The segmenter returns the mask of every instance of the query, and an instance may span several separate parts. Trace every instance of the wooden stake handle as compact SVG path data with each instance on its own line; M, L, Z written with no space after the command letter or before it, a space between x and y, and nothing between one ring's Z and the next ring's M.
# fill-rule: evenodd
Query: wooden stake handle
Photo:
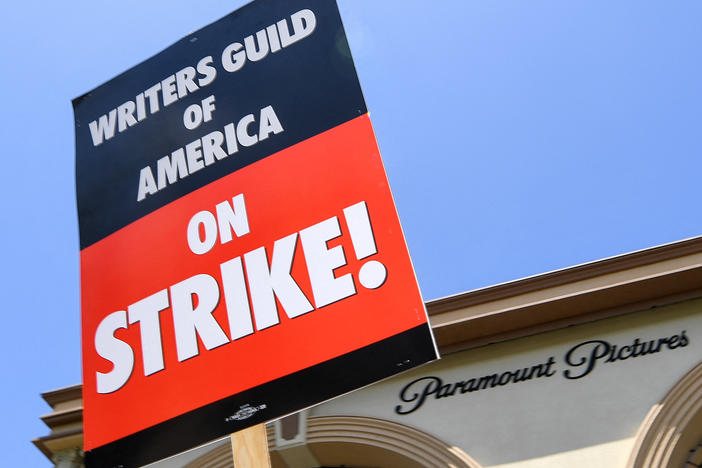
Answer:
M231 439L234 463L234 468L270 468L271 466L267 442L267 434L265 424L262 423L232 434Z

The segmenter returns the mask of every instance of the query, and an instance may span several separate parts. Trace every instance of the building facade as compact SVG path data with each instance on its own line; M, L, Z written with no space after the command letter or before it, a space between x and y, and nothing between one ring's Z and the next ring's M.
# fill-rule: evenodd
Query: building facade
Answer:
M274 468L342 467L366 467L547 468L566 467L689 468L702 466L702 236L432 301L426 304L442 359L268 425L269 447ZM52 411L42 418L50 428L50 434L33 441L59 468L81 466L81 416L80 385L43 394ZM187 467L218 468L233 466L231 447L227 439L153 465L159 468Z

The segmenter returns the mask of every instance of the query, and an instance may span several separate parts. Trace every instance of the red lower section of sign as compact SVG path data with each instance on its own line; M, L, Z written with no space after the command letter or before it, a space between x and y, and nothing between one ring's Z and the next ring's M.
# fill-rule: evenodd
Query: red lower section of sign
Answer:
M83 377L85 449L90 450L217 401L321 363L424 324L427 320L368 116L363 116L259 161L183 197L81 251L83 331ZM296 390L281 387L281 395Z
M260 423L271 420L309 406L311 402L319 402L408 369L436 358L428 323L344 355L183 414L111 443L85 452L85 468L136 468L165 458Z

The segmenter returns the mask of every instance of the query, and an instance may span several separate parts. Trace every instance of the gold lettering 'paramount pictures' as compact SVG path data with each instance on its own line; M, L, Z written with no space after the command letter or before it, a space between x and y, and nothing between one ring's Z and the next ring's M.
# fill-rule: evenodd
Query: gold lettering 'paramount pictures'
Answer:
M399 398L403 403L396 406L394 411L398 414L409 414L423 406L429 397L440 399L537 379L553 377L560 374L564 379L575 380L583 378L592 373L598 364L606 364L655 354L664 351L687 347L690 342L685 330L678 334L654 339L635 338L629 345L614 344L602 339L585 341L575 345L564 354L562 362L558 362L554 356L550 356L545 362L513 370L501 371L478 377L446 383L440 377L434 376L421 377L410 382L400 391Z

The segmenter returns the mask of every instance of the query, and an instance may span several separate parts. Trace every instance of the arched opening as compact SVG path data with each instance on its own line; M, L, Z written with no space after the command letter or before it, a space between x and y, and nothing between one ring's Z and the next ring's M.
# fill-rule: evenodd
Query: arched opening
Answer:
M450 446L437 438L417 429L390 421L374 418L351 416L326 416L308 418L305 447L315 460L315 464L298 464L294 466L289 465L274 446L274 439L269 426L269 444L273 468L314 468L318 467L375 468L483 468L479 464L459 448ZM223 444L189 464L186 468L229 468L233 466L230 444Z
M635 445L628 463L627 468L680 468L692 466L687 463L702 457L700 447L702 443L702 361L679 381L675 385L660 402L653 407L642 424L637 434Z
M348 416L329 416L308 419L307 445L321 463L327 466L349 466L389 468L413 467L422 468L436 467L469 468L480 468L479 464L457 447L453 447L426 433L411 427L382 419Z

